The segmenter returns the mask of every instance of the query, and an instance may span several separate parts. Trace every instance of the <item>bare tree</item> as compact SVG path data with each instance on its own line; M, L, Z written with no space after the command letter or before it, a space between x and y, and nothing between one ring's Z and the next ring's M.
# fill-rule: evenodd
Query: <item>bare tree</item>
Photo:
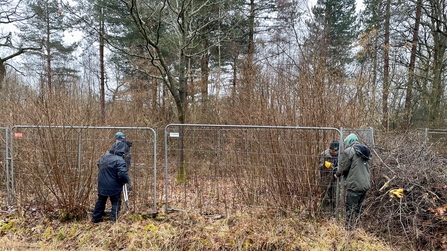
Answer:
M216 41L210 40L203 44L203 33L209 33L218 34L217 25L224 17L218 10L224 5L225 1L197 0L160 0L154 1L120 0L119 2L126 8L133 22L132 34L139 33L138 42L130 45L127 53L134 69L145 73L152 78L162 81L169 91L176 105L179 123L185 123L186 119L188 103L188 97L192 97L192 94L188 94L188 79L196 79L195 72L191 68L191 62L198 62L203 71L201 77L206 78L208 68L202 64L207 63L203 56L206 51L216 46ZM184 174L182 151L179 155L180 170L179 175ZM183 148L183 141L180 139L180 148ZM202 93L205 87L202 82Z
M411 107L413 95L413 89L415 69L416 56L417 52L417 47L419 39L419 29L421 17L422 0L417 0L416 11L415 22L414 26L412 43L411 48L411 52L409 68L407 88L406 92L405 107L404 120L404 124L403 128L409 129L411 117Z
M197 49L199 43L198 39L201 32L207 25L215 20L214 18L203 24L195 25L194 20L199 19L198 15L204 15L203 11L213 3L210 1L198 1L196 2L187 0L179 1L153 1L150 3L145 3L135 0L120 0L127 8L144 42L144 46L145 50L143 55L134 55L137 60L143 60L151 63L151 65L157 69L159 74L155 75L147 69L140 68L139 70L145 71L153 77L162 80L166 85L175 101L177 109L179 123L185 123L187 90L188 60L190 58L199 57L200 53Z
M445 116L441 114L443 110L441 106L444 95L445 84L443 80L443 73L445 69L445 56L447 48L447 18L445 14L446 2L438 0L429 0L425 9L425 14L429 17L429 22L426 23L431 32L433 41L433 59L432 66L433 72L432 89L429 96L429 101L430 105L429 110L429 121L435 126L442 124Z
M384 53L383 58L384 56L383 74L384 76L382 94L382 125L383 129L387 131L389 128L389 124L388 116L389 118L388 101L390 85L389 63L390 59L389 60L390 42L390 34L391 4L391 0L386 0L385 21L385 30Z
M40 50L43 46L38 44L34 46L23 46L23 44L15 45L14 42L13 34L10 30L9 32L2 29L1 28L0 39L0 82L2 82L5 76L6 72L6 61L10 60L28 51L33 50ZM19 11L21 9L22 1L2 0L0 9L0 27L2 28L5 26L9 25L32 18L32 15L26 14Z

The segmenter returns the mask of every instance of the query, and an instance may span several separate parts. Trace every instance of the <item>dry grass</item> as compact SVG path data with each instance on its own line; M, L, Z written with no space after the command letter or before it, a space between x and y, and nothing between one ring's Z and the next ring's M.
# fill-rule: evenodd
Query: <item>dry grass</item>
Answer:
M144 218L140 215L124 215L117 223L105 222L97 224L92 224L86 220L81 222L61 223L56 220L43 219L38 223L30 225L26 219L14 217L2 222L0 244L1 250L382 250L403 250L399 248L394 248L361 229L351 232L345 231L342 226L333 219L317 221L303 219L296 215L290 215L282 216L258 212L241 215L233 215L223 219L215 219L200 215L183 212L176 212L165 215L160 215L155 218Z

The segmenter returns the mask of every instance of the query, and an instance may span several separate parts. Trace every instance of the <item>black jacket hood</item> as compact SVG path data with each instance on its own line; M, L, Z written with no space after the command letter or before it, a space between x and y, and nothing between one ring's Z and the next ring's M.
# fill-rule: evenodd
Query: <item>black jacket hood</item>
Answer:
M353 147L357 155L359 155L362 159L366 160L370 160L371 158L371 154L370 150L367 146L360 144L355 144Z
M128 144L127 146L126 142L120 141L112 145L111 149L110 149L109 153L119 156L122 156L128 152Z

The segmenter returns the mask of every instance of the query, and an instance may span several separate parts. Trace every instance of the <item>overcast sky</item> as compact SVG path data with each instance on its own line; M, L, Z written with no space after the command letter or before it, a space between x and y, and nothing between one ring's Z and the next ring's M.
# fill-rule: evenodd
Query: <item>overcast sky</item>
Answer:
M362 8L363 10L363 0L356 0L356 7L358 13ZM317 0L308 0L309 2L309 6L312 6L316 4Z

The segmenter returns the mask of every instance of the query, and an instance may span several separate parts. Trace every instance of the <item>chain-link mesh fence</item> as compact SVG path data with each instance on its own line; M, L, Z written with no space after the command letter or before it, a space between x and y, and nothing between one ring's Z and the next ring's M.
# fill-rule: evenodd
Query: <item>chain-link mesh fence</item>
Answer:
M114 143L114 134L121 130L133 144L131 151L132 156L131 167L129 171L134 189L130 194L130 207L135 211L157 211L157 197L165 196L167 209L175 208L198 211L203 214L218 214L225 215L232 211L242 211L252 207L271 208L277 210L299 210L313 215L321 212L321 201L327 190L329 182L321 179L320 158L333 139L342 141L342 137L354 131L367 145L374 146L374 136L371 128L365 129L357 129L314 127L207 125L172 124L165 127L165 172L157 175L166 182L157 182L156 157L156 132L150 128L140 127L112 127L14 126L11 131L11 164L8 165L7 131L4 136L5 152L0 157L5 163L5 170L3 180L7 181L8 195L14 203L22 205L43 205L47 207L63 207L76 210L80 207L92 208L96 198L97 161Z
M176 125L167 125L165 132L166 192L167 209L179 209L206 214L226 215L230 212L243 211L249 208L257 207L276 210L298 210L314 215L320 211L321 201L329 183L320 183L319 162L321 154L328 147L330 142L335 139L341 139L339 130L334 128L247 126L215 125Z
M447 144L447 130L445 129L438 129L426 128L422 131L424 143L429 145L439 154L444 157L447 157L447 148L445 147Z
M347 137L349 134L354 133L358 136L360 143L364 144L371 148L373 148L375 145L374 136L374 132L373 128L341 128L341 131L343 139Z
M0 164L3 168L3 170L0 174L0 181L1 179L0 188L0 192L2 200L1 201L1 206L3 207L8 205L10 200L9 193L11 181L10 172L10 167L9 149L8 144L9 146L9 128L4 127L0 127Z
M156 134L151 128L141 127L94 127L60 126L14 126L12 130L12 151L13 155L10 173L12 178L10 194L15 204L28 207L64 208L68 212L93 208L97 195L97 177L98 169L96 163L110 148L115 141L114 136L117 131L121 131L126 135L126 139L132 142L131 152L131 166L128 171L132 181L133 191L129 194L131 209L136 211L155 210L156 192Z

